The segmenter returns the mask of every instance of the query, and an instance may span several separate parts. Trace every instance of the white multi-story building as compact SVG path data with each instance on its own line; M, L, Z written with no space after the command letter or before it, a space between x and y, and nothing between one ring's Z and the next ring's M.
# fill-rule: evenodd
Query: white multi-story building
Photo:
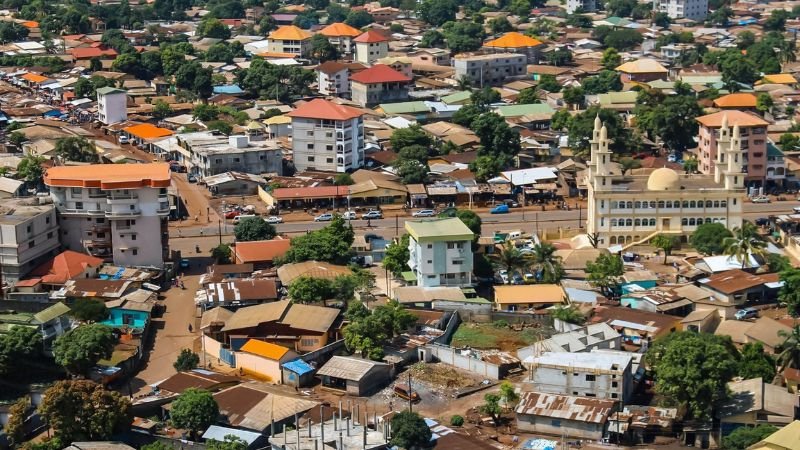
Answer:
M528 382L532 385L530 390L547 393L615 400L625 403L633 393L632 357L624 354L591 352L585 353L549 352L541 355L526 358L524 363L529 370Z
M113 261L116 265L131 266L162 267L169 251L167 220L170 210L167 190L171 183L169 164L163 163L144 164L116 164L73 166L59 166L48 169L44 177L45 184L49 186L59 217L62 244L68 249L84 252Z
M246 135L239 135L227 136L207 131L197 132L180 134L176 136L178 145L189 152L189 170L193 173L206 177L231 171L256 174L267 173L271 174L282 175L282 152L276 140L265 140L262 133L257 138Z
M313 170L336 172L347 172L360 168L364 162L364 135L363 112L355 108L338 104L322 99L315 99L301 105L287 115L292 118L292 138L293 160L295 167L298 171Z
M459 218L447 218L427 220L406 220L405 228L409 235L409 266L416 276L418 286L425 287L452 286L457 287L471 286L472 282L473 262L472 245L474 234Z
M108 125L126 121L127 119L127 91L111 87L104 87L97 90L97 100L98 118L103 124Z
M653 3L655 12L663 12L673 19L681 19L702 20L706 18L708 11L708 0L657 0Z
M2 282L10 284L14 283L44 262L59 253L60 244L58 234L58 226L55 209L52 204L38 204L42 201L38 198L26 199L4 199L0 209L0 265L2 273Z
M455 56L452 61L455 71L455 80L464 77L469 80L475 85L480 86L495 84L526 75L527 61L527 55L513 53L495 53L491 54L460 54Z
M388 45L389 39L380 33L374 30L369 30L353 40L355 46L355 61L365 64L371 64L380 59L387 56L388 52Z
M648 241L659 234L671 235L685 239L703 223L719 222L729 228L739 227L742 223L742 202L745 192L743 183L746 175L742 170L743 156L739 127L734 125L732 132L724 118L719 131L714 175L696 174L683 174L668 168L659 168L646 175L621 174L617 164L613 162L606 129L597 117L591 141L591 160L587 169L586 183L588 190L587 232L589 236L596 240L599 247L621 246L625 248Z
M566 5L566 9L568 14L574 14L578 12L588 13L596 11L596 0L567 0Z

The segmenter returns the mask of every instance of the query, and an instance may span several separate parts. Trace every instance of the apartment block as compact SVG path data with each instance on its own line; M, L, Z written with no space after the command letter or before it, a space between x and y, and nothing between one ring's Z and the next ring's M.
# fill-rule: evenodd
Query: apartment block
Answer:
M583 13L593 12L597 9L595 0L567 0L566 5L568 14Z
M587 353L549 352L529 358L525 362L529 370L528 382L531 386L529 390L546 393L606 399L625 402L631 397L633 390L632 357L624 354L591 352Z
M427 220L407 220L404 226L410 237L409 244L409 266L416 276L417 286L428 287L448 286L461 287L471 286L472 282L473 261L472 244L474 233L458 218Z
M721 129L738 126L742 157L741 162L741 170L745 175L745 187L763 186L767 176L767 129L768 123L754 113L730 110L697 117L699 124L699 141L698 145L700 173L713 174L717 158L718 145L721 135Z
M708 11L708 0L656 0L653 4L654 12L663 12L673 19L680 19L703 20L706 18Z
M374 30L369 30L354 39L355 49L355 61L365 64L371 64L379 59L387 56L388 52L388 45L389 39L380 33Z
M97 102L98 118L103 124L108 125L126 121L127 119L127 93L125 90L109 87L104 87L97 90Z
M104 258L120 266L162 267L169 251L167 220L170 210L167 189L171 183L169 164L163 163L143 164L97 164L81 166L61 166L50 168L45 173L44 180L49 189L58 214L61 244L68 249Z
M292 139L293 161L297 171L314 170L337 172L346 172L360 168L364 161L364 135L363 112L355 108L338 104L322 99L315 99L301 105L287 115L292 118Z
M270 33L267 39L268 43L268 52L278 54L288 54L301 56L307 52L311 45L311 39L314 34L293 25L282 26Z
M14 283L44 262L59 253L60 244L58 234L58 226L55 209L48 199L29 198L27 199L4 199L0 209L0 265L2 273L2 282L10 284Z
M205 177L227 172L237 172L257 174L268 173L282 175L282 151L276 141L264 139L264 134L257 136L239 135L226 136L208 131L201 132L178 134L177 139L178 145L189 152L190 157L188 167L191 172Z
M351 76L351 95L354 102L361 106L374 105L384 103L403 101L407 100L412 78L386 65L380 64L376 64L369 68Z
M468 78L475 86L481 86L501 83L517 77L521 77L526 74L527 56L522 54L512 53L496 53L492 54L460 54L455 56L452 61L455 69L455 79Z

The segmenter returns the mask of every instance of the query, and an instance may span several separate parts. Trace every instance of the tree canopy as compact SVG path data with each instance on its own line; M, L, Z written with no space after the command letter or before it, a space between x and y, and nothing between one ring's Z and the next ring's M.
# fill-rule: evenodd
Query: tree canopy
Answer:
M291 239L291 246L283 258L278 261L284 263L300 262L312 260L328 262L339 264L345 264L349 262L353 252L351 248L355 236L351 225L340 216L336 215L328 226Z
M401 411L392 418L391 423L391 444L406 449L423 448L427 448L430 444L432 433L424 418L418 414L410 411Z
M117 340L110 327L100 324L91 324L78 327L69 331L55 340L53 347L53 353L56 362L64 367L71 373L77 375L85 375L99 360L111 357L113 349Z
M71 136L69 137L61 138L56 141L54 151L60 157L68 161L94 163L99 161L99 156L92 143L83 137Z
M274 226L265 222L261 217L248 217L239 221L234 228L234 234L237 241L241 242L267 240L274 238L277 234L276 230Z
M410 256L409 245L410 238L408 234L403 234L397 242L393 242L387 246L384 258L382 262L383 267L390 271L395 276L399 276L402 272L410 270L408 264Z
M181 351L178 357L173 365L176 371L180 372L187 371L197 368L200 363L200 359L199 355L195 353L190 349L185 348L181 350Z
M92 322L96 322L104 320L108 315L108 311L104 302L92 299L79 299L72 306L69 315L78 320Z
M129 400L116 392L104 389L101 385L88 380L71 380L69 381L59 381L45 391L38 409L48 425L53 428L56 437L62 442L85 441L102 441L110 439L112 435L129 428L132 419Z
M32 328L20 326L13 326L6 333L0 334L0 375L6 376L17 375L24 373L23 369L27 363L35 362L42 349L42 336L36 328Z
M197 433L204 430L216 421L219 414L219 408L211 393L204 390L193 388L189 388L179 395L173 403L170 412L170 417L175 427L191 430L193 434Z
M712 255L721 254L724 250L724 240L732 236L731 232L721 223L715 222L711 223L700 224L690 237L689 242L697 251L707 255Z
M745 450L749 447L757 443L778 430L775 426L767 424L760 424L753 427L746 426L738 427L722 439L722 447L726 450Z
M363 311L343 329L343 333L346 347L351 351L357 351L364 357L376 360L383 359L383 347L391 339L408 328L418 320L393 299L385 304L375 307L371 314L367 314Z

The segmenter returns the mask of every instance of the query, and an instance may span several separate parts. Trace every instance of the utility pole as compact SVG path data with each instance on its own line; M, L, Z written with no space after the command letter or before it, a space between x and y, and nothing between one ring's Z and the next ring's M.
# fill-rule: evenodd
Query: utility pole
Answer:
M398 236L399 238L399 214L396 214L395 217L395 236Z
M219 241L219 245L222 245L222 223L221 219L218 219L218 231Z
M579 215L578 220L578 229L581 229L582 227L582 223L581 208L581 204L577 202Z
M408 375L408 398L409 412L413 412L412 410L413 406L412 395L413 390L411 386L411 373L410 368L407 373Z

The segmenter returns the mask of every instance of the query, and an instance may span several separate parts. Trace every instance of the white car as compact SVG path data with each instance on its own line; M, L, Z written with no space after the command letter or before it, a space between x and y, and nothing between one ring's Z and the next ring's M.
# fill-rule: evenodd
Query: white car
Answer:
M119 144L127 144L129 143L129 139L128 137L123 135L119 137Z
M343 219L348 220L353 220L357 219L357 214L353 211L347 211L342 214Z
M329 213L325 213L315 217L314 220L316 222L330 221L333 219L333 215Z
M426 209L425 210L421 210L417 211L412 214L413 217L434 217L435 215L435 210Z
M508 271L504 269L500 269L497 274L502 282L502 284L508 284L509 280Z
M770 201L769 197L763 196L758 196L760 197L755 197L751 199L752 203L770 203Z
M276 224L283 223L283 218L279 216L269 216L264 219L266 223L271 224Z
M373 210L362 215L362 219L379 219L383 218L381 211Z

